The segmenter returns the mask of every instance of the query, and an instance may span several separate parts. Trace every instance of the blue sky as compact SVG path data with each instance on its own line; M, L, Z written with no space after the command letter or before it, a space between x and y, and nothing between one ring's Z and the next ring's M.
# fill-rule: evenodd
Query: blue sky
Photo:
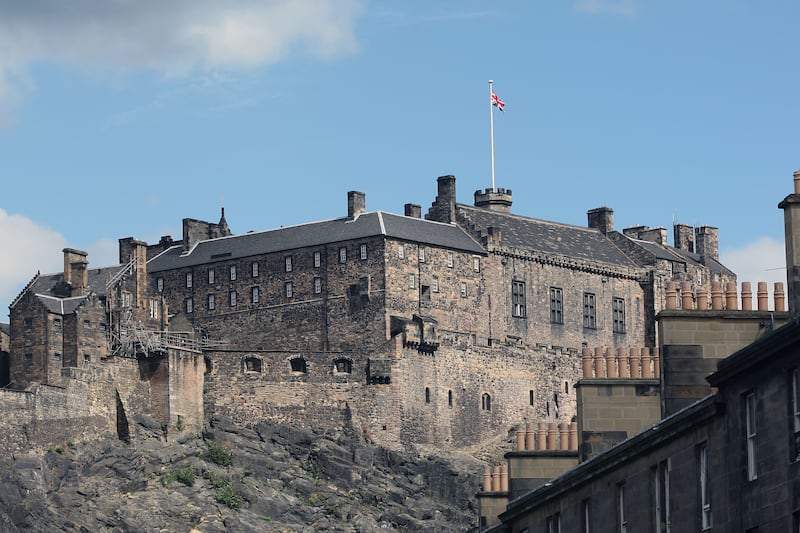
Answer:
M745 280L779 280L783 274L783 223L776 203L792 191L792 172L800 167L798 2L613 0L380 2L367 0L119 2L44 0L0 3L0 246L0 298L6 306L36 271L58 272L64 245L89 251L91 266L116 264L116 239L130 235L151 242L168 233L179 239L182 217L217 220L221 203L235 234L345 215L347 190L365 191L368 209L400 212L407 201L429 207L435 196L437 175L455 174L460 202L471 203L474 190L490 186L488 79L506 103L506 112L495 116L496 185L514 190L514 213L585 226L587 210L604 204L615 209L616 228L640 225L671 227L673 221L719 227L721 258Z

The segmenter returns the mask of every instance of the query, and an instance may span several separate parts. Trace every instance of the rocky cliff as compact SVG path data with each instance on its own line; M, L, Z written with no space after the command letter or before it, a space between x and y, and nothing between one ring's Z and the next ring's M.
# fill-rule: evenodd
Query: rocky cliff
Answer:
M262 424L246 430L218 417L212 420L202 435L183 434L180 428L171 428L168 440L162 428L148 418L136 419L138 438L130 445L113 438L64 443L45 452L4 458L0 466L0 530L7 532L32 531L121 532L173 532L340 531L344 532L401 531L467 531L477 523L474 500L480 467L476 461L398 453L380 448L347 431L325 433L285 426Z

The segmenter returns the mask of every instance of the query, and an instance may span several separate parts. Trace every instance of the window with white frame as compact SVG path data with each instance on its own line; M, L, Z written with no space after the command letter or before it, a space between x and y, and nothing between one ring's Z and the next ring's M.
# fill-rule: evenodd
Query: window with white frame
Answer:
M319 268L321 265L321 252L317 251L313 254L314 268Z
M626 333L625 312L625 300L621 298L613 298L612 304L613 324L613 333Z
M660 462L651 469L651 474L653 490L653 501L655 502L654 513L654 531L657 533L671 533L670 510L670 486L669 479L670 461L668 459Z
M447 265L449 268L453 268L454 264L454 255L452 251L448 251L447 254Z
M790 407L791 425L793 433L793 440L792 461L800 460L800 372L797 368L793 368L790 372L790 378L791 382L790 391Z
M439 291L439 281L438 277L434 276L432 279L432 292L438 293Z
M584 311L583 312L583 327L589 329L596 329L596 311L595 294L586 292L583 296Z
M619 483L617 486L617 515L618 533L627 533L628 529L628 524L626 514L625 483Z
M360 259L362 260L366 260L367 258L367 244L361 243L359 249L360 255Z
M187 313L193 313L193 298L189 298L185 300L185 309Z
M418 259L420 263L424 263L426 261L425 256L425 247L421 245L419 247L418 255Z
M159 277L156 282L157 290L159 293L163 292L164 282L163 278Z
M412 289L416 288L416 275L411 273L408 277L408 287Z
M322 283L322 279L318 277L317 277L315 278L314 279L314 292L315 294L319 294L321 293Z
M550 287L550 323L563 324L563 292L561 288L555 287Z
M560 514L561 513L557 512L552 515L546 517L546 525L547 533L561 533Z
M251 290L251 303L254 304L258 304L260 300L260 288L258 287L252 287Z
M754 392L749 392L744 399L746 454L746 471L747 481L751 481L757 479L757 471L756 434L757 430L756 419L756 398Z
M230 291L229 294L229 301L230 307L235 307L237 304L237 299L238 299L236 291Z
M259 276L259 262L255 261L251 263L251 277L255 278Z
M512 317L526 318L526 301L525 282L521 281L512 281Z
M207 306L208 310L215 310L216 304L216 299L214 294L209 294L207 297Z
M212 268L208 270L208 275L207 273L208 279L208 284L211 285L215 284L215 270Z
M286 256L285 259L285 271L288 272L292 272L293 265L292 262L292 256Z
M293 296L293 286L292 282L286 282L285 285L285 294L287 298L292 298Z
M345 263L347 259L347 251L346 247L340 247L339 250L339 262L341 263Z
M405 247L403 243L400 243L398 249L398 258L400 259L404 259L405 257Z
M193 286L193 275L191 272L187 272L186 275L185 280L186 284L186 288L192 288Z
M709 477L708 448L707 443L698 444L698 478L700 501L700 521L701 530L707 530L711 528L712 524L711 502L710 497Z
M236 265L231 265L229 268L230 280L234 282L237 278L237 269Z
M474 257L472 258L473 262L473 268L474 272L480 272L480 257Z
M461 282L460 285L460 296L465 299L468 295L467 285L465 282Z

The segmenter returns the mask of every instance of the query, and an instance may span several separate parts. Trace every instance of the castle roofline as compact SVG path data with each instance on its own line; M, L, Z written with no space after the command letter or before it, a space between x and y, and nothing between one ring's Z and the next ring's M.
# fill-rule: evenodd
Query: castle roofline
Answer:
M359 213L355 218L345 217L210 239L200 241L184 254L180 245L173 246L148 261L148 272L156 272L264 254L380 236L438 246L483 255L488 252L481 245L458 226L379 211Z

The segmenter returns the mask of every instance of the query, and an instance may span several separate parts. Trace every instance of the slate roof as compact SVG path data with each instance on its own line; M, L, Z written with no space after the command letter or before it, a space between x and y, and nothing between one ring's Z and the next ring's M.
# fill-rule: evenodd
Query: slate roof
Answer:
M635 263L597 229L582 227L547 221L458 204L458 213L469 221L475 228L484 232L490 227L500 228L501 232L501 243L505 246L567 256L584 260L601 262L624 267L636 267Z
M458 226L377 211L362 214L354 219L342 218L201 241L184 256L181 246L174 246L148 261L148 272L156 272L263 254L379 236L383 236L480 254L486 254L486 250Z
M88 289L100 296L105 296L106 290L106 281L117 273L124 265L109 266L111 267L95 268L89 269L88 274ZM52 274L48 274L40 275L38 279L32 284L28 290L34 294L54 297L52 290L54 286L63 280L63 272Z
M661 259L673 261L680 261L694 264L698 266L703 266L700 255L670 246L665 246L649 241L636 239L626 236L630 240L650 253L654 255L657 259ZM707 265L712 272L731 276L736 275L716 260L711 259L708 265Z
M41 294L36 294L37 299L42 302L49 312L62 315L67 315L72 313L86 300L87 296L83 296L66 298L59 298Z

